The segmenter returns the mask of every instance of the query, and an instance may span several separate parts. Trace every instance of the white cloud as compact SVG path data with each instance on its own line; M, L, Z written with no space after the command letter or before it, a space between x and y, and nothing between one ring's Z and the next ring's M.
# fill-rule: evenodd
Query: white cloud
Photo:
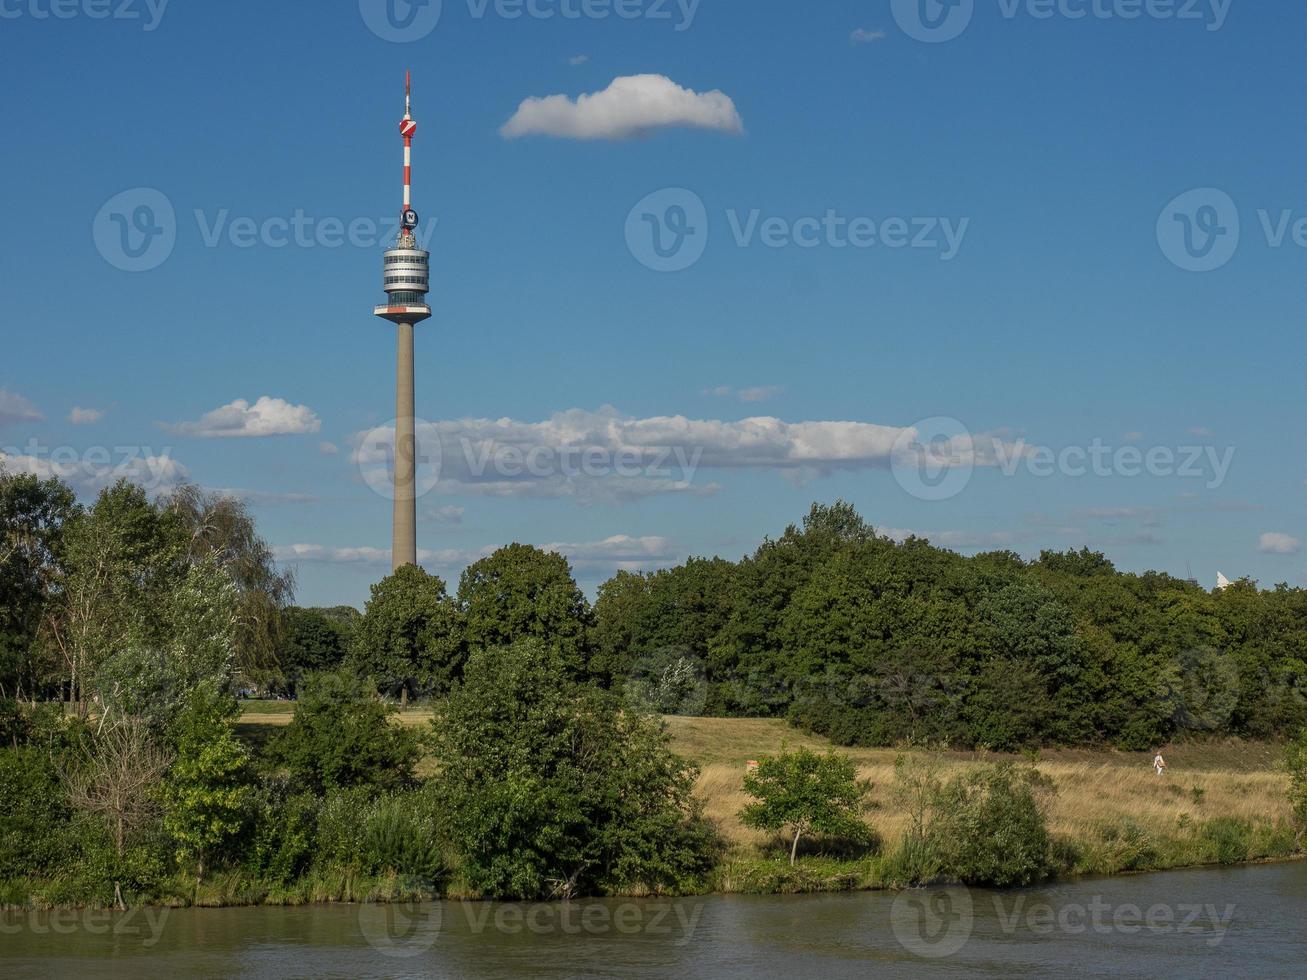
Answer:
M0 389L0 426L21 422L33 422L42 421L44 417L27 398L18 393Z
M122 479L138 484L151 493L167 493L189 478L186 467L166 453L157 456L146 448L114 460L107 451L90 450L78 457L63 459L0 453L0 464L11 473L31 474L43 479L58 478L83 495L92 495Z
M1263 553L1283 555L1297 555L1301 549L1301 542L1296 538L1282 532L1266 532L1259 537L1258 550Z
M876 42L885 39L887 35L884 30L870 30L863 28L856 28L850 36L850 43L854 45L864 44Z
M856 421L786 422L774 417L753 417L737 421L695 420L680 416L632 418L608 406L595 412L577 409L560 412L541 422L500 419L464 419L418 424L419 458L440 460L436 490L498 496L572 497L582 501L616 501L670 493L712 494L721 488L703 478L701 470L767 469L807 479L835 472L888 466L896 441L916 430ZM394 430L382 429L354 436L351 458L372 485L385 485ZM979 436L954 440L952 457L960 465L997 466L997 438ZM1005 452L1020 453L1019 448L1007 446Z
M439 523L450 524L461 524L466 510L462 506L447 505L425 512L424 517Z
M1210 438L1214 436L1215 432L1209 428L1200 426L1188 429L1189 435L1200 438Z
M568 58L568 65L575 67L585 64L589 61L589 56L586 54L579 54Z
M743 124L732 100L719 90L698 93L678 85L664 75L646 74L616 78L604 91L579 95L575 101L562 94L525 99L499 133L507 139L530 135L541 135L580 140L619 140L640 136L657 129L679 127L706 129L735 134L743 133Z
M283 399L263 396L252 404L243 399L237 399L228 404L207 413L196 421L164 425L166 429L179 435L206 438L251 437L316 433L321 429L321 420L308 406L291 404Z
M542 545L542 550L563 554L575 568L636 571L651 570L676 564L682 557L674 552L671 540L661 536L634 537L626 535L616 535L598 541L586 542L558 542Z
M730 386L719 386L701 391L701 395L716 397L734 397L745 403L756 403L764 401L782 393L784 389L779 386L759 386L737 389Z
M329 441L323 441L319 443L319 452L324 455L337 455L340 451L337 445Z
M76 425L84 425L97 423L103 419L106 411L99 409L73 407L70 412L68 418L69 422Z
M579 573L651 570L674 565L685 557L675 552L671 540L661 536L643 536L615 535L601 540L576 542L557 542L540 545L541 550L562 554ZM300 543L273 548L274 560L285 563L344 564L387 566L391 563L391 549L366 546L342 547ZM418 559L422 565L446 571L458 570L495 552L502 545L488 545L480 548L427 550L419 548Z

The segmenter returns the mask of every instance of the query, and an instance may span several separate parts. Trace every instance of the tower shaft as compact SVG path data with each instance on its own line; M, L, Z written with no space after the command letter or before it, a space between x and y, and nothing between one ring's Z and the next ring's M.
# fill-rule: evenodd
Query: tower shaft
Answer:
M408 564L417 564L416 525L416 460L413 323L401 322L397 324L396 424L395 428L392 569L396 570Z

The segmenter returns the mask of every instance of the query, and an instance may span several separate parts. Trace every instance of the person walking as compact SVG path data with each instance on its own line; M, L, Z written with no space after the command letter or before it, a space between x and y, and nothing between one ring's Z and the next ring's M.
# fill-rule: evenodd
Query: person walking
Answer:
M1166 763L1160 751L1158 751L1153 761L1153 765L1158 776L1164 775L1166 768Z

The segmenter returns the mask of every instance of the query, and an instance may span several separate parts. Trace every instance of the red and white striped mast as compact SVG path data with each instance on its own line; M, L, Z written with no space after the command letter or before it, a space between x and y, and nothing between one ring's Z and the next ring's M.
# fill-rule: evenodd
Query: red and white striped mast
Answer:
M412 237L412 231L416 223L416 215L412 213L411 177L412 164L411 157L412 141L418 127L411 115L411 71L406 71L405 113L400 125L400 131L404 140L403 202L401 225L401 239L406 234ZM412 247L414 242L409 242L407 247ZM411 224L409 218L414 218Z

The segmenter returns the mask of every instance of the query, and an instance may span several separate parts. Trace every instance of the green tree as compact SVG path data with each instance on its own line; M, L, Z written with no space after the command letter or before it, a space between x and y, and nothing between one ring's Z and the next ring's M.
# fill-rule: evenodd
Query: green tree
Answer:
M79 512L72 490L57 479L42 480L27 474L9 475L0 465L0 697L41 694L48 673L37 657L36 638L61 567L64 527Z
M587 634L590 612L587 602L572 576L570 567L563 556L523 544L511 544L469 566L460 577L458 599L466 617L466 634L470 650L508 647L519 639L536 638L557 649L567 670L579 675L585 666Z
M92 508L68 521L64 531L64 570L55 584L56 600L51 603L47 616L50 638L62 662L62 673L69 699L77 702L83 716L88 708L85 696L101 663L113 653L130 647L161 648L165 638L165 599L185 573L184 553L178 525L153 506L141 488L122 480L101 493Z
M329 790L365 786L388 790L410 784L418 754L417 738L412 731L390 723L391 709L379 700L371 682L346 669L307 676L290 724L274 736L267 748L269 762L287 769L294 787L321 795Z
M282 629L282 612L294 596L294 573L276 566L271 547L261 538L244 502L233 496L206 492L190 484L179 487L162 503L165 510L178 524L189 563L211 560L228 574L237 591L235 648L239 670L252 680L270 680L279 674L275 656Z
M332 609L289 607L282 613L282 629L277 649L277 660L286 690L293 694L307 674L338 669L349 655L353 642L353 632L359 617L358 612L350 607L339 607Z
M757 769L745 775L744 790L756 799L739 812L745 826L772 832L787 831L791 837L790 864L796 863L800 839L805 835L829 835L864 841L869 840L869 829L862 818L869 784L858 780L856 764L846 756L834 753L822 756L802 748L760 759Z
M616 695L570 679L561 654L541 640L523 640L509 650L475 651L441 718L433 722L435 756L440 769L434 788L448 807L453 836L471 885L489 897L534 899L633 889L678 890L699 886L718 853L718 842L691 793L698 770L670 751L667 736L657 719L624 708Z
M415 565L405 565L372 587L371 597L355 630L352 663L358 672L376 677L383 691L400 696L406 704L410 696L443 696L459 675L465 655L463 618L453 601L448 597L444 581Z
M161 793L165 805L164 826L176 844L179 863L194 862L197 886L203 880L207 859L240 832L254 797L248 748L236 737L233 719L237 709L233 700L203 695L196 695L177 721L174 736L176 754Z

